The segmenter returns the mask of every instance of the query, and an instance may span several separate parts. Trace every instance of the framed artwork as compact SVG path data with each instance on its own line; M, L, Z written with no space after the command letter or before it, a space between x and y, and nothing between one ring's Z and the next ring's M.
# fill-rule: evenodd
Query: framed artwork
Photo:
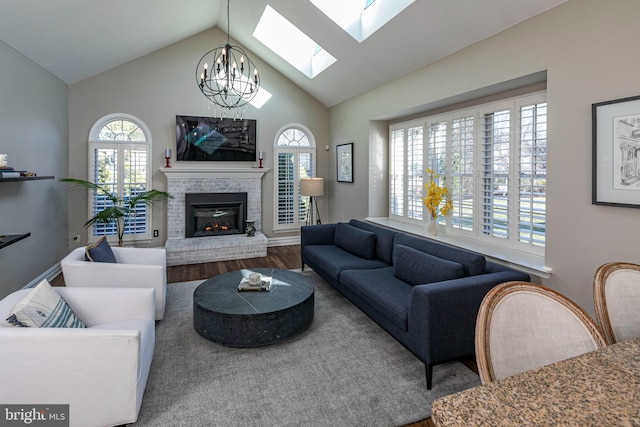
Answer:
M592 204L640 208L640 96L620 99L592 104Z
M353 183L353 143L346 144L336 145L337 165L337 182L346 182Z

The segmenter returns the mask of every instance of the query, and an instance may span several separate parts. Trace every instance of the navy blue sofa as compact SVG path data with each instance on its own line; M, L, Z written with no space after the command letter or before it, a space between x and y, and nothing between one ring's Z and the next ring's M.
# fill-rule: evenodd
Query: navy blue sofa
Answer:
M509 281L530 281L530 275L486 260L483 255L445 245L433 240L396 231L363 221L353 219L348 223L326 224L301 227L301 246L302 268L307 265L334 287L408 349L425 364L427 388L431 390L433 366L439 364L473 355L476 316L482 300L488 291L498 284Z

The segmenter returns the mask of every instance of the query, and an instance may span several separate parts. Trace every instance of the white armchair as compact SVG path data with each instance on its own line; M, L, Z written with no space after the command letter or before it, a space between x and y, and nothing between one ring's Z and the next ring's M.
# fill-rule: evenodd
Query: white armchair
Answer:
M154 289L156 295L155 320L161 320L164 315L166 296L166 252L164 248L134 248L112 247L117 263L90 262L85 260L85 247L75 249L60 262L66 286L71 287L148 287Z
M5 320L14 308L32 289L17 290L0 301L0 377L2 384L0 388L0 401L4 404L69 404L70 426L88 427L120 425L136 421L150 369L155 343L155 312L154 293L152 289L102 288L74 288L54 287L79 318L86 324L87 328L32 328L14 327Z

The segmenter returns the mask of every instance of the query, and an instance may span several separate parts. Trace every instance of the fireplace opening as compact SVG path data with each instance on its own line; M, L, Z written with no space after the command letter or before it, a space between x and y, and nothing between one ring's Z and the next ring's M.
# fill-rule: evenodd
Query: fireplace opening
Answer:
M244 234L247 210L247 192L242 193L203 193L185 194L185 201L186 207L185 238L198 237L203 237L236 234Z

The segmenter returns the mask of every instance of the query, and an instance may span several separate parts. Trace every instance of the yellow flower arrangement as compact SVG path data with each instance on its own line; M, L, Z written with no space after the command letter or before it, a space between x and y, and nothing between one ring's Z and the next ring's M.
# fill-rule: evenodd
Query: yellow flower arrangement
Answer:
M424 186L427 191L425 198L423 196L423 202L433 219L437 218L438 214L438 209L443 199L446 199L448 192L448 188L445 186L438 186L434 179L438 177L429 167L425 170L429 176L429 182ZM444 216L453 208L451 200L447 200L439 210L439 214Z

